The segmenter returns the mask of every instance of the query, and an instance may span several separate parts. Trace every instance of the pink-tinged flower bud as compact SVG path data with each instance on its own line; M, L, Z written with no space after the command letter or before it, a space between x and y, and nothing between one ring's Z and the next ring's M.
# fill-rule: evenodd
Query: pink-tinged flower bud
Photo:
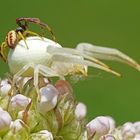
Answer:
M133 125L135 129L135 132L136 134L140 134L140 121L136 122L133 124Z
M114 136L110 134L103 136L101 136L100 140L116 140Z
M40 101L37 106L38 111L44 114L45 113L49 111L55 107L57 103L57 99L58 95L59 94L57 90L53 85L49 84L46 86L41 88L40 91Z
M85 104L80 102L80 103L77 104L75 111L75 113L77 120L81 120L85 118L83 117L85 117L87 113L87 109Z
M11 88L11 85L9 84L7 79L3 80L2 80L0 84L0 96L3 97L7 96Z
M59 92L61 96L62 95L63 95L67 93L72 93L72 88L68 82L64 80L58 80L55 85L55 86Z
M89 138L94 136L95 134L97 138L98 137L105 135L109 132L110 128L109 119L107 117L101 116L99 117L97 117L87 124L86 126L88 134L88 136Z
M6 131L6 130L10 128L11 121L12 119L8 112L3 110L4 109L0 108L0 132Z
M124 140L128 140L128 139L136 137L135 136L135 129L133 125L133 123L129 122L128 122L124 124L122 128L122 129L121 133L122 131L122 136Z
M19 110L24 110L31 101L31 99L23 95L19 94L16 95L11 98L9 109L10 108L12 110L18 110L21 111Z

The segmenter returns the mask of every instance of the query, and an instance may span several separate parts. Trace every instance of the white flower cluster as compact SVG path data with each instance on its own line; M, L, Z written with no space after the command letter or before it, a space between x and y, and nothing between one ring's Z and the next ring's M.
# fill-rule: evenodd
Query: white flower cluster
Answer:
M100 116L95 118L88 123L87 124L85 118L87 113L87 109L85 104L81 102L77 103L73 95L72 89L70 85L67 81L62 80L58 80L54 85L49 80L45 79L40 79L39 88L40 100L38 101L37 95L36 91L34 87L32 78L19 78L15 86L12 85L12 79L5 79L0 82L0 101L1 99L0 106L0 140L140 140L140 122L136 122L134 123L128 122L121 126L116 127L114 119L109 116Z

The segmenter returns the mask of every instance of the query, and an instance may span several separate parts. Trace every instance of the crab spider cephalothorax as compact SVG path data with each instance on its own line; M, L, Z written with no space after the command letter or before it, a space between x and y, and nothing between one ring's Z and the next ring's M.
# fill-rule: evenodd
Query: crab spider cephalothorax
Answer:
M99 60L97 59L112 60L113 60L125 63L140 71L140 65L135 61L131 58L118 50L111 48L102 47L91 45L93 44L86 43L82 43L78 44L76 48L72 49L73 48L65 48L63 47L59 44L53 41L46 38L43 39L43 40L39 37L35 36L34 37L30 37L26 38L26 42L28 46L28 50L24 45L24 40L20 40L16 46L15 49L10 49L9 53L8 54L8 63L10 70L10 71L14 76L14 83L18 77L23 76L29 76L34 77L34 85L38 90L38 81L39 75L41 75L48 78L49 77L58 77L65 80L65 76L71 74L87 75L87 69L88 67L92 67L100 69L114 74L118 76L120 76L120 74L111 69L109 69L111 68Z
M24 40L24 42L27 49L28 47L28 46L25 40L26 37L31 36L40 36L38 37L43 38L38 34L29 30L28 29L28 23L30 22L36 24L42 28L43 29L48 29L48 30L51 34L54 41L56 42L56 39L53 33L51 28L46 24L42 22L39 18L18 18L17 17L16 22L19 26L17 29L9 31L6 36L5 41L1 44L0 49L0 56L6 63L7 61L6 48L8 48L8 47L12 49L14 49L17 44L20 40Z

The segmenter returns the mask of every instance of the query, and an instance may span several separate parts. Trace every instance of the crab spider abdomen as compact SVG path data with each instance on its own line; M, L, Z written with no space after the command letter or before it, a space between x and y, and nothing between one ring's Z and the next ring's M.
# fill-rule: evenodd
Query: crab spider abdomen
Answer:
M41 38L37 37L30 37L26 38L26 40L27 44L29 48L29 49L26 48L23 40L20 40L18 44L17 45L14 50L12 49L10 49L8 56L8 63L10 71L13 74L15 74L26 65L30 63L34 65L32 66L35 66L39 64L44 65L49 67L52 62L51 61L51 53L50 55L47 51L47 47L50 45L57 46L55 47L60 47L62 46L55 42L45 38L42 40ZM29 70L24 73L24 76L32 76L33 74L33 69L30 68Z

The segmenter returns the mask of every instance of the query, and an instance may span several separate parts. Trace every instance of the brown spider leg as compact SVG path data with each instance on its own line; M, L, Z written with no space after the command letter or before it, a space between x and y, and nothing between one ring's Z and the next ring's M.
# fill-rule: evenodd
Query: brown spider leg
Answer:
M39 25L43 28L47 28L47 29L50 33L52 37L52 40L56 42L57 42L56 39L56 38L51 28L51 26L50 28L47 24L40 22Z
M27 49L29 49L24 37L24 36L21 32L17 32L18 36L19 36L19 40L22 39L23 39L24 42Z
M50 33L52 37L52 40L56 42L57 42L56 39L56 38L51 28L46 24L42 22L41 22L39 18L18 18L17 20L16 18L16 23L21 27L26 30L26 28L27 28L25 24L24 25L20 22L23 22L21 21L30 22L41 26L42 29L47 28L47 29Z
M0 56L4 61L5 62L7 63L7 57L5 53L5 50L7 46L6 42L4 42L1 44L0 51Z

